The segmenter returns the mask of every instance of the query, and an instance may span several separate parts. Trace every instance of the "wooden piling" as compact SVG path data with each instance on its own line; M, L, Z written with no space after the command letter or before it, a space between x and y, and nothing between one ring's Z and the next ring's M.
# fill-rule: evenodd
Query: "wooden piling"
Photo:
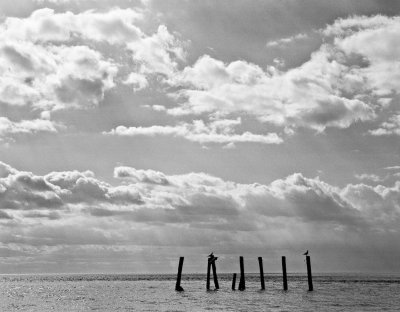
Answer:
M215 261L216 260L212 261L211 265L212 265L213 274L215 289L219 289L219 285L217 275Z
M263 269L263 262L262 257L258 257L258 258L260 273L261 290L265 290L264 272Z
M313 291L312 273L311 270L311 263L310 256L307 255L306 257L307 267L307 271L308 281L309 291Z
M244 291L245 289L245 280L244 263L243 256L240 256L240 280L238 289L241 291Z
M284 290L288 290L287 276L286 265L286 257L284 256L282 256L282 265L283 281L283 288Z
M181 282L182 269L183 267L184 257L180 257L179 262L177 278L175 290L178 291L184 291L180 284Z
M207 272L207 276L206 289L209 290L210 290L210 276L211 262L209 258L208 261Z
M235 290L236 288L236 278L237 274L235 273L233 274L232 285L232 290Z

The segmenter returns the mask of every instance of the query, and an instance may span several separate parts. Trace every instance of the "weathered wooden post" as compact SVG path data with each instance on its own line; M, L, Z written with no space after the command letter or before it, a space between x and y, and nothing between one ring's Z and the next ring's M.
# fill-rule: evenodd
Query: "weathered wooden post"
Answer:
M312 273L311 270L311 263L310 256L307 255L306 258L307 265L307 269L308 281L309 291L313 291Z
M284 256L282 256L282 264L283 280L283 288L284 290L288 290L287 278L286 263L286 257Z
M214 280L215 289L219 289L219 285L216 271L216 267L215 262L216 258L214 258L211 262L213 272L213 276Z
M210 259L208 259L207 274L207 278L206 289L209 290L210 290L210 275L211 263Z
M244 265L243 256L240 256L240 280L238 290L243 291L245 290L245 278Z
M258 257L259 266L260 272L261 290L265 290L264 272L263 269L263 262L262 257Z
M232 290L235 290L236 286L236 278L237 274L235 273L233 274L232 285Z
M180 284L181 282L182 269L184 260L184 257L180 257L179 262L177 278L175 290L178 291L184 291Z

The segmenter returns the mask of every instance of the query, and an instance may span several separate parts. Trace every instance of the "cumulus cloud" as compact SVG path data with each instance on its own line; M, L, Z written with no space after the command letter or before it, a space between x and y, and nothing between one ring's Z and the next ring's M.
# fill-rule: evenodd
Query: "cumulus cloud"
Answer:
M373 174L368 174L364 173L362 174L356 174L355 177L359 180L363 180L375 182L380 182L385 180L385 178L381 178L380 176Z
M76 36L82 36L86 39L100 41L106 41L112 43L118 43L129 38L136 39L141 32L139 28L132 24L143 16L136 11L131 9L114 9L107 12L98 13L94 11L88 11L75 14L71 12L57 13L52 9L47 8L35 10L28 18L22 18L8 17L3 24L3 36L36 43L41 42L65 42L71 40Z
M114 79L117 72L117 67L113 61L107 60L98 52L86 46L80 45L67 45L46 44L46 38L37 38L36 33L46 36L46 31L51 31L51 24L42 26L37 29L32 24L24 25L25 19L7 18L0 28L0 106L7 106L9 111L23 111L28 115L40 115L42 119L31 119L11 121L4 116L1 120L1 136L9 140L17 134L33 134L41 132L56 132L62 126L56 122L50 120L51 111L75 108L84 109L97 106L103 98L106 91L114 87ZM60 34L57 28L52 30L52 34ZM40 31L43 26L47 30Z
M47 114L47 120L53 111L72 109L85 109L97 107L104 98L105 92L115 87L118 81L117 74L122 66L127 77L121 82L132 86L135 92L149 86L148 75L161 75L166 78L177 70L178 63L184 59L185 55L181 42L161 24L154 33L146 34L137 24L145 18L141 9L123 9L115 8L100 12L92 10L78 13L66 12L56 12L52 9L45 8L34 11L29 17L6 17L0 25L0 106L6 105L9 110L23 110L36 115ZM122 56L129 67L119 63ZM103 51L107 51L108 57L103 56ZM38 124L37 120L30 121Z
M56 124L49 120L42 119L28 120L23 120L18 122L14 122L9 119L5 117L0 117L0 139L9 137L13 135L28 134L33 134L39 132L46 132L53 133L57 132L57 128L62 127Z
M304 33L300 33L293 36L288 37L279 39L277 40L267 42L266 46L269 47L275 47L291 43L295 42L295 41L304 39L308 38L308 35Z
M375 117L374 110L369 104L355 97L356 93L360 92L363 87L363 79L357 76L354 70L330 58L332 53L327 46L312 55L311 60L299 67L285 72L280 72L272 67L266 72L258 66L244 61L238 61L227 64L207 56L202 57L191 67L185 68L180 76L176 76L172 83L184 87L173 95L182 104L167 111L173 115L200 114L217 112L222 115L227 115L235 113L245 113L255 116L259 121L273 124L279 126L293 127L300 126L312 128L321 131L328 127L346 128L358 120L369 120ZM347 95L340 94L345 91L340 89L347 89Z
M128 77L123 81L124 84L132 86L134 91L142 90L148 86L148 81L144 74L134 73L130 73Z
M390 167L386 167L383 169L390 170L400 170L400 166L388 166Z
M37 176L30 172L25 172L16 170L1 162L0 166L2 175L0 181L0 206L2 209L21 210L49 209L51 211L55 209L68 210L70 205L77 205L81 204L88 205L97 203L102 204L140 205L142 202L140 194L133 188L127 189L123 186L112 187L112 186L95 178L93 173L89 171L83 172L74 171L60 172L53 172L43 176Z
M390 117L389 116L389 120L382 123L379 128L372 130L369 131L370 134L374 136L381 136L396 135L400 135L400 115L398 114Z
M7 213L3 211L0 211L0 219L12 219L12 217Z
M201 120L195 120L192 124L184 123L174 126L161 126L139 127L131 127L119 126L109 132L104 133L106 134L124 136L150 136L159 135L179 137L184 138L190 141L205 144L209 143L232 144L236 143L249 142L265 144L279 144L283 142L282 138L275 133L269 133L264 135L260 134L255 134L247 131L240 134L235 134L235 127L241 123L240 118L233 120L222 119L213 121L206 124Z
M376 120L377 116L391 106L393 98L398 92L400 79L397 70L397 45L392 43L399 41L400 21L398 17L386 17L382 16L366 17L355 16L345 19L339 19L319 32L326 41L320 48L312 53L310 59L300 66L285 71L281 71L271 66L264 69L255 64L240 60L229 63L224 62L206 55L199 58L195 64L188 67L168 81L179 90L169 95L180 103L166 112L176 116L185 115L208 115L217 112L221 116L228 116L232 114L249 114L256 117L261 122L289 128L304 127L322 131L329 127L346 128L357 122ZM388 122L372 133L376 135L382 134L395 133L397 128L396 117L392 117ZM297 38L283 38L281 43L290 42Z
M114 177L122 182L116 187L96 178L93 172L89 171L82 172L78 171L52 172L43 176L15 169L4 163L0 164L0 205L3 211L11 213L20 210L50 210L59 209L63 210L76 209L72 212L78 215L80 210L75 207L89 208L94 204L103 209L118 210L124 206L126 210L135 211L155 208L162 209L185 209L195 209L200 214L209 209L212 202L230 209L236 214L240 212L253 213L272 217L285 216L298 217L309 223L317 219L328 222L366 224L371 221L360 213L358 200L357 193L348 191L357 188L369 188L381 197L398 196L398 183L392 187L376 186L375 188L363 184L351 185L342 189L328 184L317 178L307 178L298 173L291 175L284 179L277 180L268 185L252 184L241 184L228 181L203 173L192 173L180 175L167 175L159 171L138 169L124 166L116 167L114 171ZM396 205L390 208L397 212ZM194 208L198 205L204 206L204 208ZM224 212L219 216L224 219ZM264 203L270 203L266 207ZM232 212L226 211L228 215Z
M376 120L379 115L393 105L393 99L397 94L400 80L396 71L398 51L395 44L400 27L399 18L382 16L364 17L357 16L337 20L319 32L325 41L320 48L312 53L309 60L297 67L282 71L272 66L263 68L256 64L241 60L227 63L207 55L201 56L195 63L180 70L180 65L185 59L184 46L176 34L170 32L165 25L160 25L153 33L147 34L138 25L145 18L141 10L115 8L104 12L88 11L77 13L68 12L58 13L51 9L39 9L26 18L7 17L0 27L0 101L13 106L28 106L43 112L62 109L95 107L102 101L105 92L116 86L118 68L123 66L111 58L105 58L97 49L100 43L128 52L132 63L124 78L120 82L131 86L134 91L142 90L150 85L149 76L156 75L164 78L158 80L171 86L168 96L175 101L175 106L165 107L159 103L152 106L155 110L165 112L176 117L189 115L200 116L204 122L181 123L173 126L131 127L120 126L112 130L113 134L130 135L167 135L181 137L200 143L215 142L232 145L238 142L278 143L283 139L275 133L255 134L247 131L240 133L232 126L221 128L216 127L217 120L222 123L242 115L254 117L261 123L280 128L285 133L293 134L298 127L310 128L320 132L328 128L347 128L358 122ZM398 134L397 116L392 116L378 128L369 132L374 135ZM303 39L307 34L300 34L269 44L274 45ZM370 45L372 41L379 44Z
M3 163L1 163L3 175L0 181L2 188L0 200L2 209L6 211L33 210L75 209L74 213L79 214L79 207L89 208L94 204L99 208L119 211L123 207L132 212L133 222L136 214L141 216L148 215L145 220L164 222L181 222L184 215L207 220L213 222L207 214L218 214L220 221L228 222L227 216L236 215L240 212L257 213L268 216L289 216L300 217L309 223L317 218L328 222L333 221L344 220L356 222L356 210L340 196L339 190L317 179L308 179L299 174L292 175L283 180L278 180L269 185L238 184L202 173L195 173L168 176L160 172L149 170L140 170L129 167L115 167L114 177L122 180L122 184L113 186L96 178L93 172L85 171L52 172L44 176L39 176L29 172L19 171ZM264 208L258 200L261 196L264 200L279 203L278 207ZM153 209L155 209L154 219L151 219ZM162 211L166 209L175 211Z
M47 246L99 246L103 252L110 246L140 246L149 244L153 246L191 246L195 248L209 248L213 237L229 251L251 247L253 251L265 244L279 248L288 243L296 245L307 242L316 246L345 245L351 240L362 246L371 243L369 233L380 233L378 243L386 237L398 232L400 184L397 180L392 186L357 184L351 184L341 188L329 184L317 178L308 178L298 172L285 178L276 180L269 184L243 184L225 180L205 173L192 173L177 175L167 175L159 171L138 169L125 166L116 167L113 174L117 182L115 186L99 179L90 171L51 172L43 176L15 169L4 163L0 163L0 231L3 246L27 246L34 255ZM320 234L315 237L315 230Z
M171 183L166 176L166 175L161 172L152 170L141 170L130 167L121 166L114 169L114 177L122 179L128 179L135 182L146 183L166 185Z
M0 101L10 105L27 106L42 110L50 110L72 108L86 108L95 106L104 98L104 92L114 86L114 77L117 71L117 67L112 61L104 59L99 52L93 50L86 46L46 46L13 40L8 41L3 39L0 45L0 57L2 61L0 66L1 76Z
M81 0L33 0L39 4L49 3L54 4L65 4L73 2L77 2Z
M46 8L34 11L28 18L23 19L10 17L5 20L2 30L4 37L41 44L61 42L71 44L80 39L98 42L104 42L114 45L120 45L132 53L132 58L136 63L139 72L149 74L154 73L171 74L176 69L177 61L184 59L184 53L181 43L167 29L164 25L160 25L155 33L150 35L145 34L136 24L145 17L140 11L132 9L121 9L117 8L104 12L87 11L75 14L71 12L56 13L51 9Z
M399 206L400 192L399 194L400 186L399 180L393 186L387 187L380 185L374 187L369 185L361 184L354 185L350 184L343 189L341 193L344 198L352 202L354 207L367 216L372 220L376 220L376 222L371 222L371 229L380 231L384 228L389 229L393 227L393 221L398 219L399 215Z
M169 77L175 73L178 67L178 61L181 61L185 59L185 53L180 42L176 38L174 35L169 32L166 26L160 25L156 33L150 36L147 36L138 41L133 41L126 44L132 53L133 59L141 64L139 70L140 72L145 74L158 73L163 74L168 77Z

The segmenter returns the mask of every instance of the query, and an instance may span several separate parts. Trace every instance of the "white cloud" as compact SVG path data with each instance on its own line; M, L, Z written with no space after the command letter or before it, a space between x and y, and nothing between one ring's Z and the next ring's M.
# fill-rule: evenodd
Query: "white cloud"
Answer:
M87 11L79 13L57 13L51 9L39 9L26 18L7 17L0 27L0 100L8 105L28 106L43 112L60 109L96 107L104 97L104 93L115 86L118 66L114 60L106 58L95 49L100 42L129 51L134 67L122 83L132 85L134 91L141 90L149 86L149 75L163 75L163 81L174 87L169 96L176 101L176 107L166 108L158 104L152 106L157 110L176 116L187 115L201 115L205 122L181 123L176 126L130 127L117 127L113 132L126 135L147 135L162 134L183 137L196 142L219 142L225 144L248 141L263 143L278 143L281 139L275 134L260 135L247 132L239 134L229 129L229 135L213 128L216 113L219 119L224 120L245 114L256 118L259 122L281 127L285 133L295 133L295 128L304 127L322 131L329 127L346 128L357 122L375 120L380 113L393 105L393 99L400 85L400 77L396 69L398 52L396 42L400 28L400 20L396 17L354 17L337 20L320 32L328 40L301 66L283 72L272 66L265 68L242 60L226 63L206 55L199 58L194 64L179 71L178 63L185 59L183 44L162 24L153 34L147 34L137 25L145 18L141 10L116 8L103 12ZM393 116L378 128L370 132L374 135L398 134L397 117ZM293 37L280 39L283 43L304 38L306 34L299 34ZM367 42L377 42L373 46Z
M0 117L0 142L3 138L7 138L15 135L28 134L34 134L40 132L56 133L58 131L57 128L63 127L49 120L41 119L27 120L23 120L18 122L14 122L5 117Z
M128 85L132 85L134 91L142 90L148 86L148 81L145 75L137 73L130 73L128 77L123 82L123 83Z
M400 27L400 20L395 17L355 17L337 20L320 32L327 40L303 65L282 72L273 66L265 68L242 60L226 63L206 55L202 56L192 65L180 71L178 64L186 59L182 42L162 24L153 34L147 34L137 25L145 18L141 10L116 8L103 12L88 11L79 13L57 13L51 9L39 9L26 18L6 18L0 28L0 100L8 105L28 106L40 111L49 111L61 109L95 107L104 97L104 93L116 85L118 67L124 66L96 51L99 43L121 48L128 52L133 62L122 83L131 85L135 92L149 86L149 75L160 75L164 78L157 80L172 86L169 96L177 102L173 108L155 104L153 108L177 117L184 115L201 115L203 122L181 123L175 126L129 127L118 126L112 133L127 135L168 135L182 137L199 143L216 142L228 144L239 142L279 143L282 139L275 133L263 135L246 131L239 134L230 125L228 133L213 128L217 119L226 120L243 115L254 117L260 122L279 127L285 133L295 133L296 128L304 127L322 131L329 127L346 128L358 122L375 120L381 113L394 105L393 99L400 85L400 77L396 70L398 53L395 43ZM394 116L370 133L374 135L398 134L397 120ZM283 43L304 38L306 34L299 34L293 37L281 39ZM369 45L372 41L380 44Z
M308 35L304 33L299 33L299 34L292 36L272 41L267 42L266 46L269 47L275 47L291 43L295 42L295 41L304 39L308 38Z
M74 107L84 108L96 105L103 99L104 92L115 86L114 80L117 73L117 66L114 60L104 58L94 47L93 43L103 42L126 49L132 56L135 71L131 73L124 82L132 85L136 91L148 86L146 75L157 74L171 75L177 68L177 60L181 60L185 57L180 43L162 24L154 34L147 35L135 24L143 18L142 12L131 9L114 9L104 12L87 11L75 14L71 12L57 13L47 8L34 11L28 18L7 17L0 26L1 68L1 79L0 98L3 102L14 105L28 105L34 103L36 107L43 107L56 109Z
M372 229L380 231L384 228L393 230L394 223L393 221L399 218L399 207L398 203L400 198L400 182L396 181L394 185L390 187L380 185L373 187L365 184L347 185L341 192L342 195L346 200L351 201L353 206L368 217L371 228Z
M326 34L337 36L335 43L344 53L363 57L365 65L358 69L360 75L366 77L371 92L378 98L377 102L384 108L388 107L392 104L392 100L394 96L399 94L400 80L398 57L400 51L399 47L400 43L400 16L389 17L379 15L371 17L361 16L356 16L346 19L339 19L325 30ZM379 128L369 131L369 133L376 136L389 135L400 135L400 116L396 113L381 124Z
M363 17L354 17L346 21L342 20L338 20L332 27L336 29L340 36L335 39L335 43L344 53L362 56L368 62L368 66L364 66L359 69L360 74L367 78L371 88L381 94L385 92L390 93L396 93L400 85L400 75L395 68L398 68L398 55L400 51L399 47L400 41L399 37L400 29L400 17L395 17L376 16L371 18Z
M170 79L168 83L180 89L169 95L178 101L178 105L167 110L169 114L177 116L184 115L208 115L217 112L221 116L228 116L234 114L249 114L256 117L259 121L288 128L305 127L323 131L328 127L346 128L357 122L376 120L377 116L386 111L394 104L393 99L398 93L400 82L397 59L399 44L395 44L400 38L400 19L396 17L386 17L382 16L364 17L355 16L345 19L339 19L320 32L326 41L319 49L312 53L310 59L300 66L284 71L271 67L264 69L254 64L243 61L237 61L226 63L206 55L199 58L195 64L188 66L179 74ZM392 117L382 127L371 132L376 135L382 134L397 133L397 117ZM294 37L281 39L282 43L293 41Z
M46 8L34 11L28 18L23 19L10 17L5 20L2 31L2 37L31 42L38 44L46 44L60 42L71 44L80 39L85 41L106 42L112 45L119 45L130 51L140 73L150 74L155 73L170 75L176 70L177 60L184 59L184 52L180 42L167 29L164 25L160 25L154 34L146 35L136 24L145 17L139 10L115 8L105 12L88 11L75 14L71 12L56 13L51 9Z
M131 181L143 183L149 183L154 184L167 185L171 183L166 176L166 175L161 172L152 170L139 170L131 167L122 166L114 168L114 178L127 179Z
M216 226L222 221L227 225L232 216L251 218L256 230L258 219L264 216L271 218L285 217L298 218L307 223L315 221L360 227L379 226L381 216L387 213L397 213L400 218L400 208L396 203L400 195L399 182L391 187L380 186L373 187L363 184L349 185L342 189L325 183L318 178L310 179L298 173L275 181L268 185L252 184L241 184L228 181L202 173L192 173L180 175L169 175L153 170L141 170L129 167L115 167L114 177L121 180L122 184L113 186L96 178L93 172L68 171L64 172L54 172L41 176L28 172L19 171L1 162L0 169L0 183L1 187L0 205L2 210L16 218L20 215L18 211L25 210L35 211L39 209L44 213L58 210L64 219L86 218L85 214L94 205L110 216L130 215L132 222L161 222L165 223L188 222L208 222ZM386 210L375 209L379 203L383 204ZM210 215L219 215L217 220L209 219ZM141 220L146 216L146 221Z
M184 88L172 95L183 103L167 111L173 115L200 114L209 114L217 112L221 115L227 115L235 113L246 113L254 116L263 122L285 127L294 127L299 126L312 128L321 131L328 127L346 128L358 120L369 120L375 117L373 106L354 96L364 88L363 81L353 69L331 59L333 51L327 46L312 55L311 60L299 67L285 72L280 72L272 67L265 71L256 65L242 61L238 61L227 64L207 56L200 58L192 67L188 67L170 83ZM348 95L341 95L346 91Z
M67 4L73 2L77 2L81 0L34 0L32 1L39 3L37 4L43 5L44 3L59 4Z
M160 25L156 33L150 36L145 37L140 40L129 42L127 45L132 52L132 56L134 60L141 64L139 70L142 73L147 74L158 73L166 75L168 77L172 76L177 71L178 61L181 61L185 59L185 53L180 42L175 37L175 36L169 32L165 25Z
M120 82L131 85L134 91L146 88L149 84L148 75L170 76L177 70L178 62L185 57L181 43L162 25L158 27L157 31L149 35L145 34L137 24L145 18L141 9L123 9L115 8L100 12L92 10L79 13L66 12L57 14L53 9L45 8L35 11L27 18L6 17L0 25L0 106L6 105L10 111L14 109L49 118L50 112L57 110L95 108L104 98L105 92L116 86L118 69L123 66L128 78ZM129 65L117 64L123 58ZM102 54L107 51L108 59Z
M312 245L315 249L334 248L346 248L350 245L368 249L372 246L390 246L390 253L394 249L390 244L393 233L397 235L400 218L400 183L396 182L393 186L370 186L363 184L351 184L341 188L331 185L316 178L308 178L299 173L265 184L242 184L224 180L204 173L191 173L179 175L168 175L158 171L137 169L129 167L115 167L114 174L117 182L114 186L95 177L94 173L89 171L83 172L76 171L54 172L42 176L18 170L0 162L0 234L2 238L1 246L15 250L27 248L31 251L30 261L34 263L40 258L51 262L61 260L51 253L44 252L42 248L64 248L81 249L83 254L95 245L104 259L106 250L112 246L135 248L148 245L169 248L164 256L173 258L176 246L189 246L198 252L218 245L219 252L230 253L246 250L251 253L257 253L267 243L270 248L281 249L283 245L297 246ZM119 250L113 251L121 257L128 257ZM75 261L70 256L61 261Z
M76 14L71 12L57 13L52 9L48 8L35 10L28 18L21 18L9 17L4 21L2 29L2 37L11 38L17 40L29 41L34 43L57 42L63 42L72 40L76 36L81 36L85 39L99 41L106 41L110 43L122 43L127 40L135 40L142 34L141 30L132 23L143 17L140 13L131 9L115 9L102 13L98 13L94 11L88 11Z
M390 167L386 167L383 169L390 170L400 170L400 166L388 166Z
M355 177L359 180L365 180L375 182L380 182L385 180L385 178L381 178L380 176L373 174L369 174L363 173L365 174L356 174Z
M240 124L241 122L240 118L234 120L216 120L206 124L201 120L194 120L192 124L182 123L176 126L161 126L139 127L131 127L119 126L109 132L104 133L106 134L124 136L153 136L158 135L179 137L184 138L190 141L197 142L202 144L213 143L227 144L231 143L250 142L266 144L279 144L284 141L275 133L269 133L264 135L260 134L254 134L246 131L240 134L234 133L234 128Z
M367 16L361 16L355 15L350 17L344 18L339 18L332 24L327 26L322 31L326 36L345 37L364 30L373 29L378 29L386 25L388 21L392 19L392 18L383 15Z
M0 99L7 104L29 106L43 110L49 110L71 108L85 108L97 105L103 98L104 92L114 86L113 80L118 68L111 62L104 60L99 53L85 46L56 46L46 47L14 41L0 44L0 57L2 62L0 66L1 78Z
M382 123L379 128L372 130L369 131L370 134L374 136L381 136L396 135L400 135L400 114L396 115L390 116L388 121Z
M96 203L110 205L116 204L125 205L141 205L141 196L135 188L127 189L123 186L113 187L107 183L96 179L91 171L81 172L76 171L58 172L53 172L43 176L38 176L28 172L18 171L1 162L0 164L2 175L0 182L2 189L0 200L0 205L1 209L22 210L48 209L51 211L55 209L67 209L69 205L79 204L90 205Z

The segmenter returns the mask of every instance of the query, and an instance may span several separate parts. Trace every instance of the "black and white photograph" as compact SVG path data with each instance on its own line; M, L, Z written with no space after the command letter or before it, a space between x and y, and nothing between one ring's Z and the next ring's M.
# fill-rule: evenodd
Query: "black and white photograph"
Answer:
M308 311L399 311L400 303L400 0L0 0L0 312L96 311Z

